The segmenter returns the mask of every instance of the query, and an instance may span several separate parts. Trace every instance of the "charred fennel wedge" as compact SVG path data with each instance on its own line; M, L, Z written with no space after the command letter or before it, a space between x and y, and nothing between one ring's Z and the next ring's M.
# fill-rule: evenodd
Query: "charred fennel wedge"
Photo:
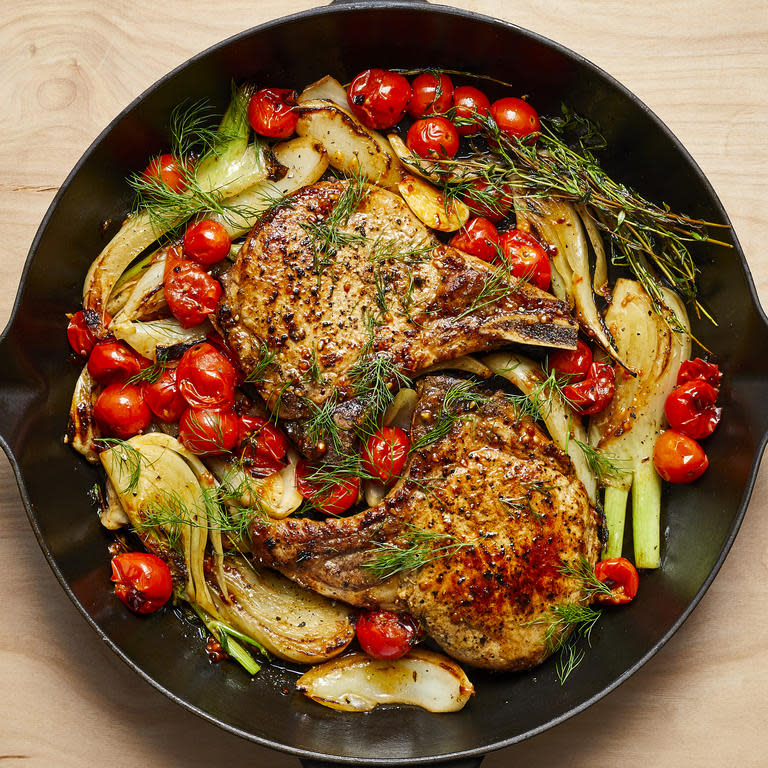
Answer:
M602 557L617 557L621 555L626 505L631 487L635 565L641 568L657 568L660 556L660 525L661 481L655 470L652 459L654 445L663 425L665 400L675 385L680 365L690 357L691 341L687 333L675 332L654 309L652 301L639 282L619 278L614 288L612 304L606 314L606 322L622 357L637 374L633 376L622 370L617 370L615 395L608 408L593 418L590 427L590 443L599 451L614 457L623 471L606 478L605 510L610 537ZM665 303L688 330L687 314L682 301L673 292L662 289Z

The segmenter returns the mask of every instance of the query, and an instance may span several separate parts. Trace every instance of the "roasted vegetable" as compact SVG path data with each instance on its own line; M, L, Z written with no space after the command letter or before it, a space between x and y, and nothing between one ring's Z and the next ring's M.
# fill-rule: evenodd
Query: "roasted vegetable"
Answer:
M65 441L68 443L91 463L98 463L98 455L96 451L95 440L101 435L95 422L93 409L100 388L85 365L75 385L70 409L69 422Z
M450 232L460 229L469 219L469 209L464 203L458 200L449 200L436 188L422 178L411 175L405 175L397 188L408 206L421 221L428 226L439 231Z

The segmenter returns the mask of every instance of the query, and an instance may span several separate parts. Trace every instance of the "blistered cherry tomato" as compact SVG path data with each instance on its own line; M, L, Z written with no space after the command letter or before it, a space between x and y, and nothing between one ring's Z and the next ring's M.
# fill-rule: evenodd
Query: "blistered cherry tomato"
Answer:
M379 479L384 483L388 483L399 476L405 464L410 446L410 441L406 433L400 428L388 426L383 426L366 441L363 453L363 468L371 475Z
M303 460L298 463L296 470L296 486L299 493L313 505L320 512L329 515L340 515L356 503L360 490L360 479L355 476L349 476L331 483L323 483L322 487L312 479L313 469Z
M189 328L200 324L215 310L222 293L221 284L194 262L180 260L169 255L164 276L164 293L169 309L184 328Z
M88 362L88 370L91 376L100 384L108 384L115 381L123 381L137 374L146 363L135 351L122 342L113 341L98 343L92 349Z
M697 358L683 362L679 371L677 379L677 385L686 383L691 380L700 379L716 389L718 389L722 378L722 374L717 364L704 361L700 358Z
M168 565L161 559L153 554L136 552L126 552L113 557L111 562L112 572L111 580L115 583L115 594L123 603L135 613L144 614L156 611L168 602L173 590L172 576Z
M288 439L281 430L264 418L257 416L244 415L240 417L240 429L237 442L247 441L247 449L249 453L277 460L281 459L285 456L288 446Z
M144 398L142 388L136 385L120 383L113 383L106 387L99 395L94 406L94 418L101 431L106 434L122 439L126 439L135 435L144 430L151 423L152 413Z
M187 407L187 403L181 395L177 386L176 373L176 368L164 368L155 382L144 382L144 398L153 413L161 420L167 422L177 422Z
M487 262L491 262L498 256L499 234L495 226L490 220L480 217L474 217L467 222L453 237L450 241L450 245L463 251L476 256Z
M697 440L707 437L714 431L721 418L722 409L715 405L717 398L717 390L705 381L701 379L693 379L675 388L668 396L665 403L665 414L671 428L687 436Z
M418 637L418 631L414 619L408 614L399 614L391 611L379 610L362 612L359 616L356 625L356 633L357 639L363 651L373 658L384 659L396 659L405 655L415 643Z
M250 124L254 131L263 136L274 138L288 138L295 132L298 119L298 114L294 109L297 103L297 93L290 89L267 88L257 91L251 98L248 109L248 116Z
M495 223L499 222L508 215L514 202L511 192L507 194L498 190L481 179L475 179L469 185L463 200L473 214L479 217L483 217Z
M184 191L188 185L187 177L189 170L182 161L171 154L163 154L151 161L142 174L145 180L160 182L173 192L180 193Z
M548 369L556 371L559 376L568 377L569 383L576 383L586 378L593 361L592 351L588 344L582 340L578 338L576 350L559 349L549 354L548 359Z
M454 102L456 118L456 129L461 136L474 135L480 131L479 121L484 120L490 112L490 101L483 92L471 86L459 86L454 89Z
M92 310L80 310L72 315L69 320L67 328L67 337L71 347L75 353L87 359L97 341L97 339L94 329L99 327L99 317L97 313Z
M179 424L179 439L191 452L202 455L212 455L230 452L236 446L239 429L239 418L230 410L218 410L199 408L188 408L182 415Z
M612 591L611 597L602 593L596 597L596 601L616 605L628 603L636 596L639 584L638 572L633 564L624 557L600 560L595 567L595 575L597 579L607 585Z
M189 405L196 408L228 408L233 405L236 379L236 372L229 360L211 344L204 342L187 350L179 362L176 373L176 379L180 393Z
M593 362L590 367L587 378L580 382L562 387L562 393L564 397L571 405L574 411L582 415L590 415L600 412L606 407L613 397L615 389L615 369L607 363Z
M443 158L452 158L459 149L459 137L456 129L450 121L439 115L418 120L410 127L406 140L407 146L417 155L424 158L434 157Z
M508 137L512 139L524 139L530 136L532 141L540 129L540 121L537 111L525 101L515 97L505 97L494 102L490 108L491 115L501 131Z
M408 109L408 113L415 118L420 118L433 114L446 112L452 103L454 95L453 83L448 75L440 73L439 77L432 73L425 72L417 76L411 83L412 94Z
M513 276L527 279L530 283L543 290L548 290L551 282L551 268L549 258L546 251L536 239L527 233L516 229L501 234L500 247L503 255L510 266Z
M699 478L706 470L708 466L708 458L699 444L693 439L669 428L659 436L654 447L653 461L657 471L664 480L673 483L689 483Z
M202 266L210 266L224 259L230 253L231 240L224 226L218 222L210 219L204 219L187 228L183 242L183 253Z
M351 110L361 123L370 129L385 129L394 126L404 115L411 97L411 87L406 78L399 74L386 70L374 68L363 71L354 78L347 91L347 97Z

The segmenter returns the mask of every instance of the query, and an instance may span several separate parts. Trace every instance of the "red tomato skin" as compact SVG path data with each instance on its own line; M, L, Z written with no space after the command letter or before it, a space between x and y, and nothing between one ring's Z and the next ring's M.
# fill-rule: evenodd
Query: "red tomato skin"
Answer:
M87 359L97 341L93 328L98 326L98 314L89 309L88 312L95 317L95 326L88 320L93 319L88 317L84 310L79 310L71 316L68 323L67 330L67 337L71 347L75 353Z
M132 611L139 614L145 614L157 611L170 600L173 589L173 582L169 567L162 559L150 553L126 552L116 556L111 560L112 574L111 579L115 584L115 594Z
M721 419L722 409L715 405L717 398L717 390L705 381L701 379L693 379L673 389L665 401L665 414L671 428L695 440L699 440L711 435Z
M424 158L434 157L441 158L450 158L454 157L459 147L459 137L456 129L450 121L439 115L418 120L410 127L406 139L406 143L409 149L417 155Z
M126 439L135 435L147 428L152 420L152 413L144 399L141 387L130 384L113 383L107 386L99 395L94 406L94 418L101 431L121 439Z
M184 191L188 185L187 182L187 176L188 170L182 162L172 154L163 154L151 161L142 174L145 180L156 180L160 182L173 192L180 193Z
M474 179L469 186L481 194L486 190L493 196L493 200L483 200L473 199L472 195L469 191L462 197L463 201L469 208L472 213L476 216L485 218L494 223L498 223L508 215L512 207L514 201L512 195L500 195L481 179Z
M248 109L249 122L254 131L263 136L274 138L288 138L295 132L298 119L298 114L295 110L297 96L296 92L290 89L266 88L258 91L251 97Z
M139 373L143 366L143 359L132 349L120 341L97 343L92 350L88 362L88 371L95 381L105 385L114 382L121 382Z
M145 382L143 392L145 401L155 416L161 420L170 423L178 421L188 405L178 390L176 375L176 368L164 368L156 382Z
M386 484L397 478L401 474L407 458L410 447L410 441L406 433L400 428L388 426L383 426L375 434L370 436L366 442L363 453L363 468L372 476L377 478Z
M595 575L598 580L608 585L612 591L612 596L599 594L596 599L600 602L617 605L627 603L634 599L637 593L639 585L639 577L635 566L624 557L601 560L595 565Z
M187 408L182 415L179 424L179 440L192 452L199 455L214 455L231 452L237 443L239 420L232 410L219 410L200 408Z
M581 339L577 339L577 350L560 349L551 353L548 358L548 370L554 370L560 375L568 378L570 383L575 383L584 380L587 376L593 361L593 355L590 346Z
M284 458L288 447L288 440L284 433L274 425L262 417L245 415L240 417L240 428L238 436L238 444L247 441L248 451L254 455L278 461Z
M562 389L562 393L576 413L583 415L592 415L601 411L606 407L613 397L615 390L615 369L606 363L592 362L587 378L578 383L566 385Z
M524 100L514 97L505 97L494 102L490 108L490 113L500 130L511 139L523 139L531 137L527 143L533 140L540 130L540 121L537 111Z
M185 232L183 243L183 251L185 255L202 266L210 266L222 260L229 254L231 246L231 240L224 226L215 220L204 219L189 227Z
M500 245L502 253L510 265L513 276L529 279L530 283L545 291L549 289L551 281L551 265L546 251L537 240L527 233L517 229L513 229L500 235Z
M418 630L413 618L407 614L400 614L390 611L381 610L363 612L357 617L356 630L357 639L363 651L373 658L382 659L397 659L405 655L412 647L418 638Z
M230 408L234 402L236 371L230 361L212 345L207 342L203 342L186 351L179 362L176 372L176 379L181 396L192 408Z
M709 464L707 456L699 444L693 439L669 428L659 436L654 447L653 459L656 470L662 478L668 482L679 484L689 483L699 478L706 470Z
M374 129L385 129L394 126L404 115L411 98L411 87L406 78L399 74L386 70L373 68L365 70L357 75L351 83L347 92L348 103L353 113L364 126Z
M478 89L471 86L459 86L454 89L454 104L456 117L465 120L471 119L480 120L485 119L490 112L490 102L486 95ZM457 123L456 130L462 136L474 135L480 131L480 125L473 123L463 125Z
M707 362L699 358L682 362L682 364L677 378L677 384L680 385L696 379L701 379L717 390L720 385L722 374L717 364Z
M170 253L167 259L164 280L164 288L165 298L171 312L185 329L201 324L215 310L222 293L222 289L220 283L203 270L197 263L173 258Z
M408 113L416 119L437 113L444 113L449 109L453 101L454 93L453 83L448 75L440 73L439 77L432 73L425 72L417 76L411 83L412 94L408 107Z
M296 487L300 494L311 503L321 513L332 516L338 516L354 505L357 501L360 490L360 479L354 475L337 482L329 491L321 490L312 484L311 478L312 470L304 460L298 462L296 470Z
M490 220L480 217L473 217L453 236L449 244L458 249L471 254L487 262L492 262L498 255L500 236L495 226Z

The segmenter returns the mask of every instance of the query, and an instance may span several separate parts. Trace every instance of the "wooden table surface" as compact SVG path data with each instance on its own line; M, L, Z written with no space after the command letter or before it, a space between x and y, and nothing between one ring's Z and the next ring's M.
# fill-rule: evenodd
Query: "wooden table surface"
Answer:
M310 0L220 0L216 3L142 0L4 0L0 9L0 95L0 243L0 322L8 318L29 244L54 194L74 163L104 126L141 91L191 55L232 34L266 20L318 4ZM0 559L4 564L0 590L0 760L23 759L26 766L79 766L108 763L113 768L259 765L268 768L296 768L298 760L240 740L185 712L138 678L101 643L58 586L31 533L7 460L0 458ZM456 0L456 5L504 18L563 43L613 74L656 112L679 137L710 179L729 213L748 258L763 303L768 302L768 97L768 13L763 0L644 3L633 0ZM764 462L743 528L717 580L687 623L658 655L621 688L585 712L549 732L486 758L486 767L614 764L660 766L763 766L768 764L768 599L768 465Z

